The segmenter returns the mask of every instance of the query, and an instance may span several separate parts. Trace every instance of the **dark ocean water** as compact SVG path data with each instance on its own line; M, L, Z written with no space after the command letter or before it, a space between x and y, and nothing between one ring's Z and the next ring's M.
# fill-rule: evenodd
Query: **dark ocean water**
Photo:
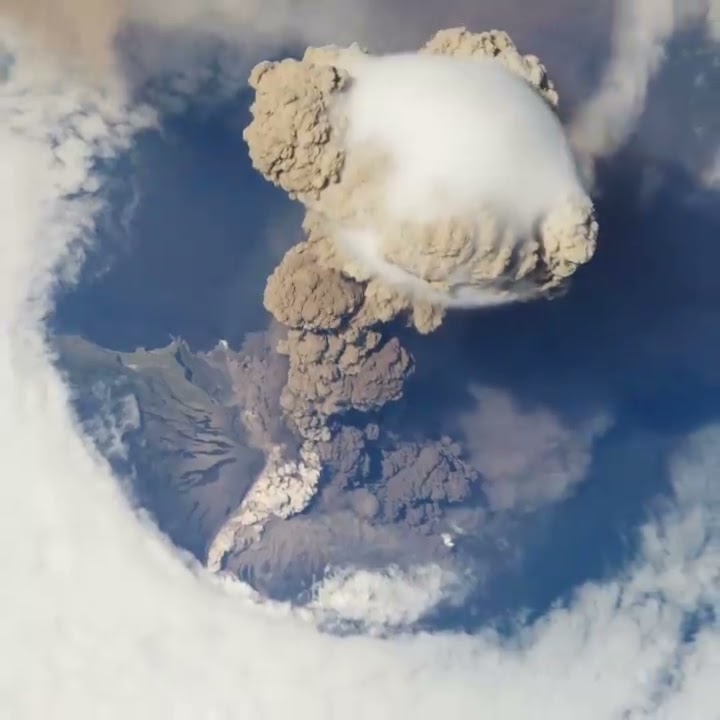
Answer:
M166 119L162 133L154 131L141 135L129 158L122 159L111 182L113 211L107 216L79 286L61 296L52 325L57 332L81 334L103 346L124 350L165 346L173 335L183 337L196 349L210 349L221 337L236 345L248 331L265 328L266 319L261 300L265 279L287 247L299 238L299 222L293 223L298 211L252 169L241 134L248 112L249 96L245 95L209 114L191 111L183 115ZM296 235L284 237L282 229L296 227Z

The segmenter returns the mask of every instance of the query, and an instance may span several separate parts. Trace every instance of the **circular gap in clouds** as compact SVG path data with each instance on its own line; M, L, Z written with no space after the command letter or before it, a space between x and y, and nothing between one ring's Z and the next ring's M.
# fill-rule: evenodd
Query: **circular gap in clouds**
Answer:
M9 593L27 592L13 618L9 647L14 653L11 676L1 702L13 718L34 715L156 717L171 708L176 718L209 716L334 717L350 708L359 716L386 717L489 714L498 717L523 717L535 704L551 705L557 716L604 718L631 713L641 705L662 713L655 689L656 654L663 662L675 618L644 626L657 601L646 592L621 594L609 609L602 588L577 606L572 617L555 615L524 647L501 647L492 640L449 637L387 643L337 643L305 633L276 617L274 622L208 590L134 527L133 520L107 491L103 469L92 462L68 426L63 399L50 392L44 397L49 413L31 419L9 415L7 426L24 444L7 448L13 473L21 467L42 492L31 492L21 483L9 483L17 501L4 506L17 521L14 548L25 561L8 587ZM676 717L706 716L703 709L712 711L716 690L712 664L718 647L706 631L703 655L693 663L671 650L667 667L677 671L678 683L671 710ZM30 510L47 510L49 501L60 532L48 535L47 515ZM37 452L38 428L52 431L43 436L47 452ZM708 455L717 444L713 435L707 438ZM38 559L55 559L54 569ZM66 461L65 478L57 470ZM681 683L686 672L692 685Z
M266 320L261 304L263 282L278 258L277 247L267 251L263 238L270 209L279 201L277 194L250 169L240 131L248 97L208 114L190 105L185 113L167 118L163 133L149 132L139 138L131 155L113 169L111 202L119 212L110 212L80 285L61 297L53 322L56 331L80 333L106 347L129 350L137 346L156 347L166 344L170 336L185 336L195 348L209 348L222 337L237 345L249 329L262 329ZM604 482L602 451L587 486L571 501L525 521L513 541L532 550L523 556L522 575L514 568L502 572L460 611L432 617L433 625L476 627L501 616L524 610L538 616L582 582L613 574L634 548L607 547L621 533L632 531L643 517L639 508L664 486L662 468L656 468L628 494L622 492L622 482ZM437 407L416 397L420 410L413 418L431 418ZM538 309L511 308L506 316L528 313L538 315ZM508 376L498 379L503 387L513 387L518 379ZM615 502L627 504L618 515L610 511ZM592 523L587 522L600 502L608 512L594 514ZM553 410L563 411L562 399L553 398ZM614 443L632 445L616 433ZM423 352L434 354L432 337ZM238 119L230 125L226 119L228 111ZM594 557L580 553L597 551ZM470 374L459 379L470 382Z
M148 131L139 136L130 154L107 168L110 207L101 220L99 236L78 285L61 295L52 322L55 333L77 333L106 348L121 350L164 346L172 336L186 338L195 349L209 349L222 337L238 345L249 330L262 329L266 322L261 303L263 285L290 236L268 249L266 239L267 221L275 209L288 206L250 167L240 130L244 123L250 96L244 93L236 103L213 108L189 104L183 113L165 116L162 131ZM593 542L578 542L571 529L582 526L587 506L575 504L562 507L550 518L547 514L497 525L498 536L467 543L461 551L470 556L492 558L491 583L479 590L463 611L446 609L432 618L433 626L473 626L528 608L537 615L558 597L581 582L599 576L588 569L606 561L603 557L584 565L584 574L573 567L557 573L550 560L557 547L549 541L548 526L558 527L557 517L568 518L569 528L558 534L576 547L594 551ZM139 494L140 501L149 503L160 525L178 544L199 553L202 546L179 529L153 493ZM521 556L527 546L536 548L531 557L522 558L522 575L515 564L493 550L501 533ZM429 419L419 431L427 437L434 408L433 399L419 401L420 415ZM117 470L128 472L129 465L115 463ZM434 352L430 337L425 352Z

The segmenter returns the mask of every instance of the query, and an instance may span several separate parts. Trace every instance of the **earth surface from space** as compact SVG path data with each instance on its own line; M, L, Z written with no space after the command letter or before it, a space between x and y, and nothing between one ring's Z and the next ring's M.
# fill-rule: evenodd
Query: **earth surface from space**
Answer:
M163 133L147 130L109 170L109 203L78 283L61 290L51 320L52 344L72 389L74 406L86 430L111 462L128 495L180 549L247 582L264 595L304 605L316 602L329 583L354 583L363 571L385 577L430 579L437 592L408 619L425 627L473 628L526 613L537 617L585 582L613 575L635 556L641 526L669 493L668 458L691 433L717 419L720 406L720 291L717 279L720 208L711 162L720 130L720 63L699 27L690 26L672 39L635 130L611 157L598 163L594 201L600 230L597 252L560 297L488 308L450 311L437 331L423 336L397 322L385 331L383 342L399 337L414 369L397 399L367 412L349 409L320 448L319 478L311 500L295 509L291 486L259 523L250 522L218 551L218 535L246 501L268 461L268 447L256 440L250 416L283 439L287 463L300 463L300 441L286 427L279 399L288 375L287 357L275 350L283 331L263 306L265 283L288 249L302 239L302 209L254 171L241 133L251 120L252 89L241 86L228 97L189 96L163 104ZM538 54L561 93L560 118L566 122L596 88L609 57L611 13L606 2L567 12L566 3L544 3L543 14L515 11L512 3L500 15L519 49ZM379 38L375 51L401 50L449 24L438 7L395 38ZM485 31L483 10L462 22ZM170 96L160 81L151 92ZM299 57L303 48L290 48L283 55Z

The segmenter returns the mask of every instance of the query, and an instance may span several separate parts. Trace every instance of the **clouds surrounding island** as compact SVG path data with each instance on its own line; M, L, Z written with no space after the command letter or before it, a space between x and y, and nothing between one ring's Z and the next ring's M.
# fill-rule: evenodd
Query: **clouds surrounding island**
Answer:
M715 710L716 659L720 653L717 608L720 603L718 503L719 428L712 424L680 441L669 463L673 494L643 528L636 559L616 577L580 588L575 596L532 624L518 627L510 640L488 629L477 635L430 635L339 638L318 633L310 617L258 599L241 586L211 578L168 544L145 518L131 509L108 465L83 434L71 410L69 393L48 352L44 321L51 308L58 266L68 276L79 268L83 244L94 241L94 219L101 208L103 179L93 159L124 153L137 129L153 123L153 113L129 106L118 90L97 90L38 65L6 36L16 62L6 64L0 144L4 161L0 169L0 215L4 237L0 252L0 433L5 440L0 457L0 534L4 580L0 593L0 645L11 658L0 669L0 712L12 718L139 717L378 718L488 715L513 720L540 706L552 718L709 718ZM433 594L435 574L418 574L413 606L422 606L417 593ZM372 592L376 602L388 597L384 617L396 617L393 592ZM363 613L356 594L351 597L353 613ZM335 609L343 598L336 595L327 607ZM353 582L341 584L343 592L353 592Z

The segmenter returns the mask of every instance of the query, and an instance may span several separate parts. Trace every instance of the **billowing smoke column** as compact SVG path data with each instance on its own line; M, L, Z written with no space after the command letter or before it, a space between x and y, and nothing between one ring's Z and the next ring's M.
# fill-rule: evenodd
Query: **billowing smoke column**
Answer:
M306 207L306 240L292 248L266 283L265 306L288 332L277 348L289 357L289 377L280 402L292 427L310 444L330 439L329 418L349 409L369 411L399 397L414 363L397 338L384 338L381 326L398 317L425 334L439 327L447 307L481 307L545 296L558 291L577 267L592 258L597 234L593 207L580 182L575 163L556 114L557 93L537 57L521 55L505 32L471 33L461 27L438 32L419 53L374 57L356 46L309 48L303 59L261 63L253 69L249 82L256 92L252 121L244 133L255 168Z

